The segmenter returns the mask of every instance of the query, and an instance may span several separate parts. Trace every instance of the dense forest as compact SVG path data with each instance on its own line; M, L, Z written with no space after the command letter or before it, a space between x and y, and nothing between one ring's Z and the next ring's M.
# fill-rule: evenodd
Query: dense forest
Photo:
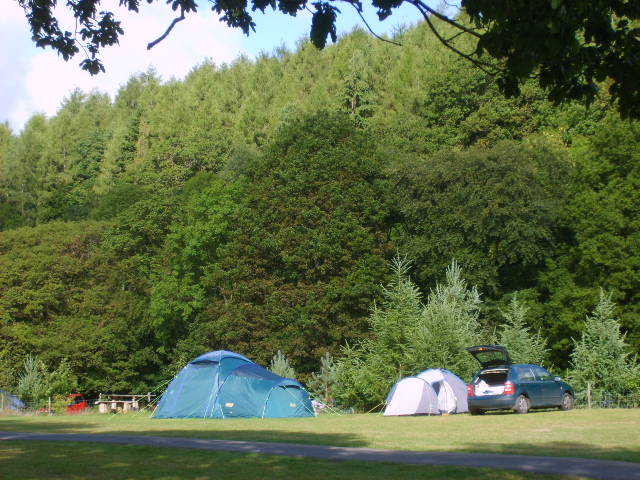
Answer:
M183 80L163 80L152 70L132 77L113 100L98 92L72 91L52 118L35 114L19 134L4 124L0 130L0 388L15 389L25 358L36 354L46 370L67 382L63 388L85 392L147 392L172 376L186 361L208 350L235 350L264 365L281 350L304 381L316 370L327 352L337 359L370 340L378 306L388 304L400 257L403 275L412 280L414 300L432 298L453 264L466 284L477 289L476 341L496 339L514 297L527 308L525 327L547 339L546 364L560 372L570 367L575 345L603 294L610 301L630 356L640 353L640 122L621 120L605 93L592 105L552 105L534 81L516 98L503 98L491 78L439 44L423 24L394 33L402 48L356 30L322 51L303 41L292 52L283 47L253 60L242 57L227 66L204 61Z

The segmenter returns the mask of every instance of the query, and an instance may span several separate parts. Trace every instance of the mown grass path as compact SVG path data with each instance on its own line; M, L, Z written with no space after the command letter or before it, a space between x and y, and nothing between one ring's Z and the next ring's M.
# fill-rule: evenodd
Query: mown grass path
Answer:
M441 452L420 452L400 450L389 450L294 444L215 440L174 437L90 434L56 434L0 432L0 440L15 441L33 440L38 441L77 442L116 444L232 452L339 461L358 461L395 463L417 465L438 465L516 470L530 472L608 480L640 480L640 464L616 461L578 458L493 454Z
M488 414L483 416L455 415L436 417L384 417L374 414L334 416L324 415L315 418L293 419L227 419L223 420L179 419L161 420L149 418L148 414L89 415L38 417L0 417L0 431L55 433L90 433L124 435L176 436L190 438L289 443L422 451L496 453L548 456L560 456L640 462L640 409L595 410L554 411L535 411L526 415L506 414Z
M199 439L307 445L368 449L400 450L411 456L416 452L435 452L447 454L502 454L547 457L564 457L635 462L640 469L640 409L635 409L607 410L541 411L525 415L505 414L488 414L484 416L456 415L437 417L384 417L375 414L357 415L323 415L316 418L296 419L275 419L219 420L185 419L158 420L149 418L148 414L89 415L38 417L0 417L0 431L57 434L79 434L118 435L141 437L163 437L157 442L170 441L165 437L179 437L183 439ZM196 455L195 451L183 451L181 456ZM473 478L479 474L475 472L459 478ZM37 455L43 449L42 442L32 442L39 445ZM109 463L110 453L104 453L105 462ZM21 449L31 449L36 447L26 446L23 441ZM329 468L326 464L318 468L323 472ZM448 470L446 476L425 478L447 478L452 472ZM370 468L362 465L356 471ZM292 447L276 447L291 451ZM351 478L339 475L335 478Z

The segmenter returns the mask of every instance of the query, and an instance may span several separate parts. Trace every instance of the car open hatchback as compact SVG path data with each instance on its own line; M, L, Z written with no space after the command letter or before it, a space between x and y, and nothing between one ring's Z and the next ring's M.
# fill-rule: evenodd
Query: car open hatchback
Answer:
M489 410L499 410L510 409L520 413L526 413L533 408L547 408L556 407L566 411L573 407L574 399L573 390L569 384L554 376L541 366L529 364L513 364L506 348L499 345L480 345L466 348L479 362L482 368L474 377L468 386L468 402L470 414L481 414Z

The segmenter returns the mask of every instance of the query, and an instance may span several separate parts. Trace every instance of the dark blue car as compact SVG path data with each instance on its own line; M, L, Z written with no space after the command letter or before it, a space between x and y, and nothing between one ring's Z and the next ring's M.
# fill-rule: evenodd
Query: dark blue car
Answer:
M478 361L482 367L468 386L468 402L470 414L481 414L489 410L501 410L510 409L520 413L526 413L533 408L545 408L556 407L566 411L573 407L574 399L573 388L558 377L554 376L541 366L529 364L513 364L505 347L498 345L479 345L467 349Z

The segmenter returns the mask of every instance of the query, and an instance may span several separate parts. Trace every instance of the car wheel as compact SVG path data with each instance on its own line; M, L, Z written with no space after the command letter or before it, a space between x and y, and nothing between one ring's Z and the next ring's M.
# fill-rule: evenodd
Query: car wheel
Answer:
M529 399L525 396L524 395L520 395L517 399L515 404L514 411L520 414L524 414L528 413L530 407L530 403Z
M565 393L562 398L562 402L559 408L564 411L570 410L573 408L573 404L574 400L572 395L569 393Z
M470 409L470 414L473 415L484 415L485 411L477 409L472 409L471 411Z

